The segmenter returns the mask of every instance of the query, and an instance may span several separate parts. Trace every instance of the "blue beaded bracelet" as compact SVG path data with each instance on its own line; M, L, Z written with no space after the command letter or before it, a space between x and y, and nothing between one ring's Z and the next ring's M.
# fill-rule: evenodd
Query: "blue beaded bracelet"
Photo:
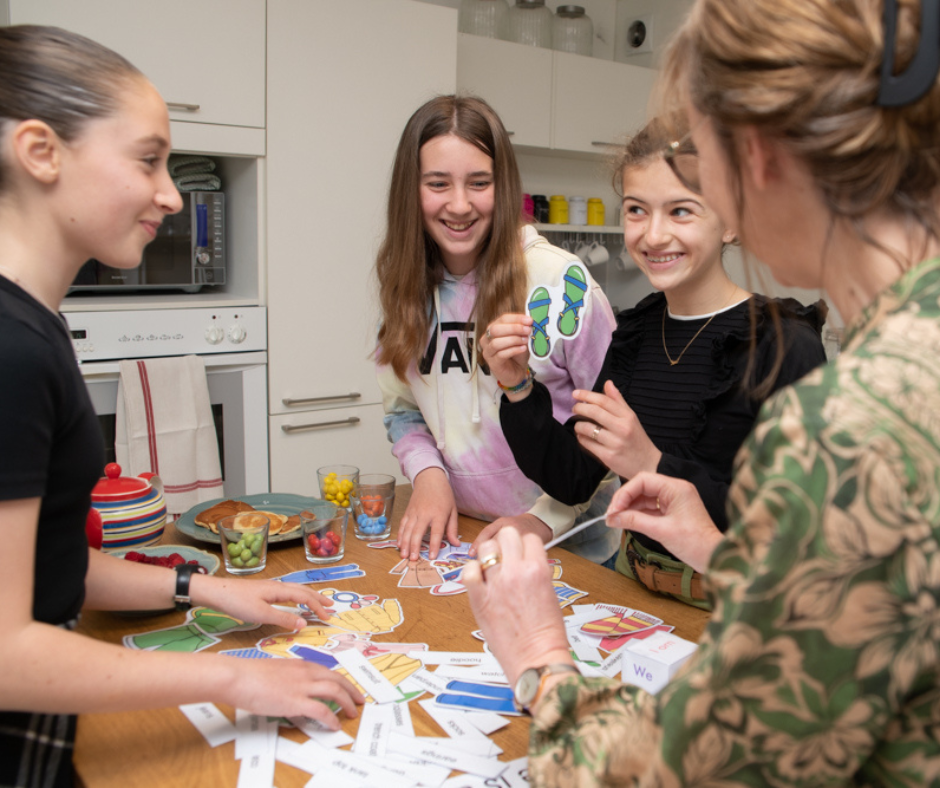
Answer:
M527 367L526 377L518 384L512 387L506 386L497 380L497 383L500 389L507 393L518 393L525 390L532 385L533 380L535 376L530 367Z

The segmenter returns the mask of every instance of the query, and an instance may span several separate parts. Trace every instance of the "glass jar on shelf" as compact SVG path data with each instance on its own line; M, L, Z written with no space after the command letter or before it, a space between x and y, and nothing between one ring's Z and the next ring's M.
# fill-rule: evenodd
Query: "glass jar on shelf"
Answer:
M507 29L507 39L516 43L552 49L553 32L553 15L551 10L545 6L544 0L516 0L514 5L509 9Z
M559 5L556 10L553 22L553 49L560 51L587 56L593 56L593 39L594 35L592 20L586 15L583 7L576 5Z
M458 12L458 31L464 33L499 39L506 39L509 8L507 0L461 0Z

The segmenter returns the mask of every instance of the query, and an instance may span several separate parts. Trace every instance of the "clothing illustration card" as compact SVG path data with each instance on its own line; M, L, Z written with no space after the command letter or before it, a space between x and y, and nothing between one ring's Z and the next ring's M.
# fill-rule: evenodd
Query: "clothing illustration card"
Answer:
M578 336L581 328L580 315L585 306L585 299L589 286L590 280L584 267L578 263L572 263L567 269L559 282L544 283L533 287L526 300L526 311L533 321L530 343L531 353L538 358L546 358L552 353L552 349L560 340L571 340Z

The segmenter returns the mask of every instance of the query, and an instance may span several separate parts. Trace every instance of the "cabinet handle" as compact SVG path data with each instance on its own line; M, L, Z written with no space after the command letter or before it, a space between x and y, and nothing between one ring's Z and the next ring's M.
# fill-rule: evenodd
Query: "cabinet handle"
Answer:
M282 404L289 407L294 406L312 404L337 400L346 400L344 399L354 400L360 398L361 394L357 392L350 392L352 393L310 398L304 398L296 399L288 398L282 399Z
M603 147L618 147L618 143L613 142L601 141L593 141L590 143L592 146Z
M323 422L295 425L282 425L282 430L288 434L296 432L323 428L337 426L352 426L360 422L360 417L350 417L346 419Z
M198 111L200 109L200 105L196 104L173 102L165 102L168 109L192 112Z

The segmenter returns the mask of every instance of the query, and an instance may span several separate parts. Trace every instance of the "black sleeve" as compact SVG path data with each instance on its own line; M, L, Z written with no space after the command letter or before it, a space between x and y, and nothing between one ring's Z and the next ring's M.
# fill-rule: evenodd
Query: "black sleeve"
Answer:
M530 394L523 400L513 404L503 395L500 406L500 420L502 429L519 467L527 477L539 485L548 495L565 504L576 505L590 500L607 471L605 466L581 448L573 432L574 418L563 426L553 417L551 396L544 385L536 381Z

